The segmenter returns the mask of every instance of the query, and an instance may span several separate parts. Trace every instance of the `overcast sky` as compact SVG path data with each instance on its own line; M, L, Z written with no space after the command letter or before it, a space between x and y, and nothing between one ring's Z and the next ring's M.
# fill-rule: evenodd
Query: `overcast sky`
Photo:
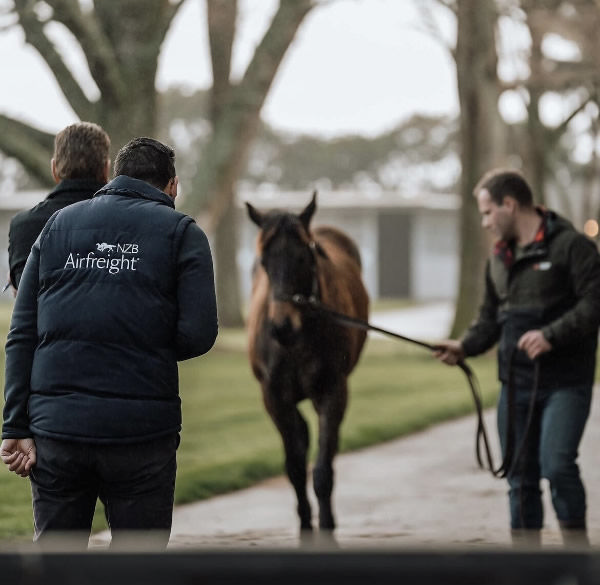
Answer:
M263 118L279 130L328 136L352 133L375 135L391 128L413 113L444 114L458 112L454 62L441 42L425 31L414 0L336 0L312 11L305 20L278 73L263 112ZM43 63L34 50L25 46L22 33L14 31L0 34L0 77L3 81L3 89L0 93L0 111L19 117L53 132L76 120ZM156 83L160 89L174 84L194 88L209 88L211 80L203 2L188 0L179 13L167 37L160 62ZM259 41L278 3L274 0L240 0L241 16L234 53L234 77L242 74L254 47ZM67 50L74 69L85 79L85 69L72 45ZM439 11L438 19L446 37L451 37L453 28L450 16ZM92 82L84 82L89 95L97 93Z

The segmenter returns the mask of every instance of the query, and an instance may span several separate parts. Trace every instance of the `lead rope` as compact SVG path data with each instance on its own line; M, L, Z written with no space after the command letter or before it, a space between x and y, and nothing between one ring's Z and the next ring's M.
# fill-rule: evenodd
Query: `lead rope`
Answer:
M464 373L468 383L476 409L477 419L477 425L475 447L476 460L480 468L489 470L494 477L503 478L513 472L517 464L522 458L531 425L539 378L539 362L535 360L534 385L524 434L516 452L517 456L513 459L514 449L514 387L512 362L516 350L511 353L509 360L508 406L507 427L507 442L502 463L497 469L494 464L490 443L484 420L480 386L477 378L468 364L463 360L456 364ZM280 299L290 301L298 306L329 315L338 323L345 326L358 329L374 331L424 348L433 351L440 349L439 346L416 339L382 328L373 325L367 321L337 312L325 305L314 294L307 298L299 293L287 298ZM481 454L482 443L485 454L485 462Z

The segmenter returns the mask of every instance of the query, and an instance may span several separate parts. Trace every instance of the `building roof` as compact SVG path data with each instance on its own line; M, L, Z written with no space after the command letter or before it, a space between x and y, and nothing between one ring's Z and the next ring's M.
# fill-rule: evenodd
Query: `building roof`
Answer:
M414 196L408 196L392 191L374 191L366 192L341 190L339 191L318 191L317 196L317 204L319 208L348 209L420 209L443 210L457 210L460 206L460 198L457 194L421 193ZM242 206L246 201L259 208L301 209L309 203L312 196L312 192L264 190L254 191L239 191L237 195L237 205Z
M363 191L338 190L334 191L317 191L317 206L326 209L410 209L455 210L460 207L460 198L457 194L445 193L422 193L408 196L394 191ZM276 208L287 209L301 209L308 204L312 196L311 191L283 191L265 188L256 191L242 190L237 192L236 202L239 207L243 206L246 201L259 208L268 209ZM27 190L0 195L0 210L11 211L17 211L33 207L47 196L49 190Z

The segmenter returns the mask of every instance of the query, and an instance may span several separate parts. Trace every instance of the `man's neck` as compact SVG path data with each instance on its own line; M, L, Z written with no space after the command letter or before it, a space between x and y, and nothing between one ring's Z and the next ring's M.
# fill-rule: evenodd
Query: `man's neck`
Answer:
M533 206L531 209L522 210L517 219L516 244L521 247L526 246L534 241L542 221L542 217L537 212Z

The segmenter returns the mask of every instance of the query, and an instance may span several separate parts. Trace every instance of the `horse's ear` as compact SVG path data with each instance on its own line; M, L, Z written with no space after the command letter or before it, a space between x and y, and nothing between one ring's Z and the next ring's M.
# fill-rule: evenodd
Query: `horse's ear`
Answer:
M312 217L316 209L316 200L317 192L316 189L313 193L311 201L300 214L299 217L304 227L308 231L309 229L309 225Z
M246 202L249 217L258 227L262 227L264 216L257 209L253 207L250 203Z

